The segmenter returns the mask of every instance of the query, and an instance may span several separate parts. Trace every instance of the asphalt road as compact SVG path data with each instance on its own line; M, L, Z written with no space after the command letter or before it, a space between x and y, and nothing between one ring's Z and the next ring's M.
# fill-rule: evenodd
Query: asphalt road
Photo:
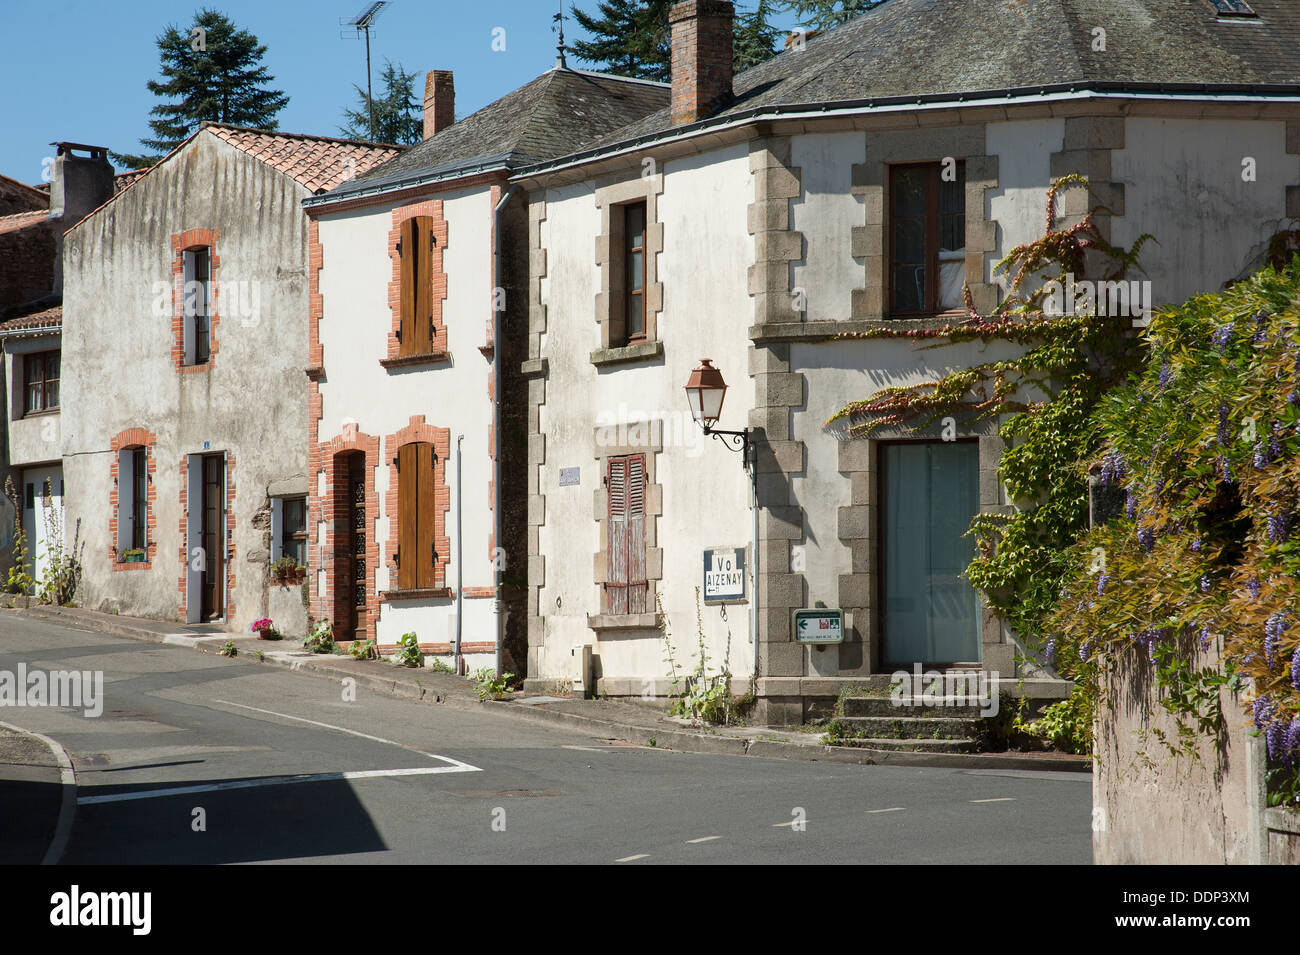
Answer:
M0 674L19 669L103 671L103 713L95 718L68 708L0 706L0 721L50 736L66 748L76 770L77 804L63 863L734 863L923 863L1034 864L1091 863L1091 778L1080 773L861 766L687 753L603 742L578 732L494 714L400 700L362 690L349 702L335 681L267 665L68 628L51 622L0 611ZM10 814L16 796L0 786L0 818Z

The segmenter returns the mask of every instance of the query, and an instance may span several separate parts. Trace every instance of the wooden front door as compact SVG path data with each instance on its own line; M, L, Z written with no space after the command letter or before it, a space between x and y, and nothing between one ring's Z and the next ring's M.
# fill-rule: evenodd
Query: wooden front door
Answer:
M221 618L224 613L226 547L225 542L225 517L226 503L224 455L204 455L202 461L201 544L204 556L204 565L201 584L201 619L207 621Z
M346 473L348 485L346 524L347 530L346 550L345 599L347 611L343 624L346 631L355 636L365 630L367 623L367 566L366 562L367 532L365 509L365 459L363 454L351 454L348 458Z

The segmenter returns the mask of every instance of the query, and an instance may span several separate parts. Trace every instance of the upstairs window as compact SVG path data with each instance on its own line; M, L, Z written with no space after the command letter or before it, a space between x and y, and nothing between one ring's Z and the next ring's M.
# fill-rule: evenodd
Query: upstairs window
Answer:
M625 288L624 302L625 328L624 345L644 341L646 336L645 307L646 202L631 203L623 207L624 224L623 269Z
M433 257L437 241L434 229L434 219L429 216L415 216L402 221L400 228L400 236L397 248L400 262L400 322L397 334L399 345L399 357L433 354L436 335L433 311Z
M24 414L53 410L59 407L60 352L56 351L49 351L24 356L23 364L24 382Z
M432 445L426 442L411 442L398 448L398 546L396 557L399 591L434 588L437 558L434 534L435 517L434 474L435 458Z
M183 251L184 299L184 363L188 365L201 365L209 362L211 355L211 249L207 247L194 247Z
M964 162L936 163L900 165L891 167L890 188L890 252L891 314L896 317L918 317L962 308L965 277L965 201Z

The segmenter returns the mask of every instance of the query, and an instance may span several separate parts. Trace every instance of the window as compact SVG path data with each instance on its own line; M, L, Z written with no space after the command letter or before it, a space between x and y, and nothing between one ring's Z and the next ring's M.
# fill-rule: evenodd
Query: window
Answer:
M211 358L211 324L210 319L211 293L211 249L207 247L196 247L183 251L184 299L184 337L185 365L205 365Z
M964 161L950 165L935 163L892 166L890 184L891 314L895 316L927 315L962 307L965 266Z
M24 414L57 409L59 405L60 352L55 351L25 355L23 364L24 374Z
M607 466L606 484L608 496L607 580L605 586L605 612L611 614L638 614L647 612L647 591L645 521L645 455L637 454L609 458Z
M307 502L305 497L272 498L272 561L285 557L292 557L299 566L306 566L307 530Z
M434 470L435 458L432 445L425 442L413 442L401 446L398 451L398 508L399 528L396 560L398 571L398 590L426 589L435 587L435 571L437 559L434 542Z
M1258 17L1256 13L1245 0L1206 0L1220 18L1253 18Z
M645 302L644 287L645 279L646 203L642 202L623 206L624 222L624 250L623 254L625 291L625 328L627 345L645 340Z
M397 333L400 357L433 354L436 331L434 327L432 278L433 254L436 247L433 218L428 216L416 216L404 220L400 227L400 236L397 248L400 262L400 323Z
M124 551L135 549L145 550L149 543L147 535L147 512L148 488L147 449L141 446L122 448L118 453L118 490L117 551L120 558Z

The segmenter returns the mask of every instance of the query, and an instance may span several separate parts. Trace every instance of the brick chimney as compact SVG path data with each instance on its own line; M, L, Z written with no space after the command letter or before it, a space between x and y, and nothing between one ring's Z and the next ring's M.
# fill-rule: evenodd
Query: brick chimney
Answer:
M423 114L424 118L423 127L424 136L426 140L455 122L455 97L453 75L452 71L438 70L427 71Z
M717 105L732 96L733 60L733 4L727 0L683 0L670 7L672 61L671 66L671 119L675 126L703 119Z
M114 195L114 171L108 160L106 148L66 142L50 143L57 148L57 152L52 172L50 195L50 215L61 219L61 228L65 233L79 221ZM90 153L86 156L76 155L76 152Z

